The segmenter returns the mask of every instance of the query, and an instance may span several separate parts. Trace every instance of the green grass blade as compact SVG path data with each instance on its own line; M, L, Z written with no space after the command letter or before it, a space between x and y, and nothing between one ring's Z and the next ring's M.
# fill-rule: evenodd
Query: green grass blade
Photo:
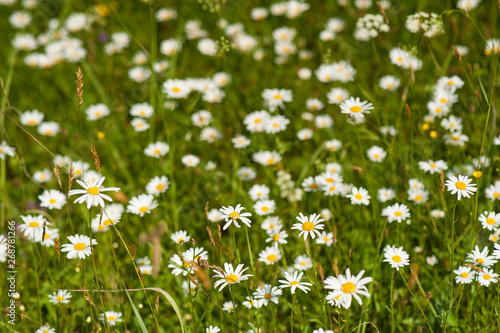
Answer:
M161 294L166 298L173 308L179 320L181 325L181 329L182 333L184 333L184 328L182 319L181 314L179 308L176 303L174 299L165 291L163 289L150 287L151 288L145 288L146 290L150 290L155 291Z
M135 315L138 321L140 326L143 333L148 333L148 331L142 318L137 308L133 302L128 291L125 291L126 294L129 299L133 309Z

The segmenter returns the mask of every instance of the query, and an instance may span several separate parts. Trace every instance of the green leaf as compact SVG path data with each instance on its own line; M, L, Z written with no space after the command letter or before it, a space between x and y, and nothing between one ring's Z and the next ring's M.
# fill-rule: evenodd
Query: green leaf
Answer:
M167 292L162 289L158 288L148 287L150 288L143 288L146 290L150 290L158 292L164 296L168 301L173 308L179 320L181 325L181 329L182 333L184 333L184 328L181 314L180 313L179 307L177 305L175 301Z
M139 323L139 327L140 326L143 333L148 333L148 331L137 308L132 300L128 291L125 291L129 299L133 309L135 315Z
M480 79L478 79L482 92L488 105L490 105L490 102L489 101L483 85Z

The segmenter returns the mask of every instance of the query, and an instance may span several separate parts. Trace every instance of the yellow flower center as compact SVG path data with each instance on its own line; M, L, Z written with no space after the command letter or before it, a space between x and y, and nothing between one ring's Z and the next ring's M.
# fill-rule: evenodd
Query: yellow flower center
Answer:
M397 60L398 62L402 62L403 61L402 57L398 57Z
M460 190L465 190L466 188L466 184L463 182L459 181L455 183L455 186Z
M46 233L44 237L44 239L49 239L50 238L50 234Z
M142 213L144 213L148 211L148 207L144 206L142 207L138 210Z
M483 264L484 263L484 259L480 258L476 259L476 262L480 264Z
M319 187L319 185L315 183L314 183L310 185L310 188L313 189L318 189Z
M374 157L376 159L378 159L380 155L379 154L375 154Z
M110 316L109 318L108 316L108 321L114 321L115 319L115 317L114 316Z
M98 195L99 193L99 188L97 187L89 187L87 190L88 194L94 195Z
M64 299L64 297L62 296L58 296L57 299L58 302L62 302Z
M438 108L435 109L436 114L437 113L441 113L442 111L442 109L438 107Z
M354 292L356 287L354 283L350 282L348 282L342 285L342 291L345 293L352 293Z
M74 249L77 251L81 251L85 249L86 247L87 246L83 243L78 243L74 245Z
M230 274L225 277L225 280L229 283L234 283L238 281L238 276L237 276L234 274Z
M329 240L329 238L328 237L324 237L323 241L326 242L330 241Z
M486 223L490 225L494 225L496 223L495 219L491 218L487 218L486 221Z
M99 225L99 231L101 231L105 229L106 228L105 225Z
M291 287L292 286L297 285L300 283L296 281L294 281L290 282Z
M478 170L477 170L473 172L473 176L476 178L478 178L482 176L482 172Z
M449 85L454 85L455 83L451 80L449 81L448 82Z
M171 89L173 90L172 91L176 93L180 92L180 88L176 87L175 87Z
M500 193L496 192L493 194L494 199L495 198L498 198L500 195Z
M154 152L154 154L160 154L160 150L159 149L155 149Z
M445 98L441 98L440 101L442 103L446 103L447 101L447 99Z
M469 275L469 273L465 272L464 272L459 275L463 278L467 278Z
M486 280L488 280L492 277L490 275L486 274L482 277Z
M275 234L273 237L273 241L276 242L279 240L280 236L279 234Z
M108 219L104 221L103 224L106 225L110 225L114 224L115 221L111 219Z
M231 214L229 215L231 219L236 220L234 219L238 219L240 218L240 214L236 212L231 212L233 213L229 213Z
M357 200L361 200L362 198L363 197L359 194L356 194L355 197Z
M354 106L349 109L354 113L357 113L361 111L362 110L361 107L358 106Z
M401 257L397 255L394 255L392 258L393 261L397 263L401 262Z
M313 223L309 221L305 222L302 226L303 230L308 231L310 231L314 229L314 223Z
M417 195L415 198L416 201L421 201L422 200L422 196L421 195Z
M265 297L263 298L267 300L272 298L272 295L269 293L267 293L263 296Z
M55 204L56 202L56 200L52 198L52 199L49 200L50 205L51 204Z
M30 227L35 228L39 226L39 223L35 221L31 222L29 224Z
M156 189L160 191L164 189L164 185L162 184L160 184L156 186Z
M263 120L259 118L258 118L254 120L254 123L258 124L259 123Z
M266 212L269 211L269 207L265 206L263 208L262 206L262 211Z
M280 99L283 97L279 94L276 94L274 97L274 99Z
M393 214L398 217L402 216L402 212L398 211Z
M276 260L277 257L275 256L277 255L271 254L267 256L267 260L272 262Z
M273 158L269 158L271 159L268 159L267 164L273 164L274 163L274 159Z
M30 120L29 123L29 125L34 125L37 123L33 120Z
M391 83L390 82L387 86L388 88L392 88L394 85Z

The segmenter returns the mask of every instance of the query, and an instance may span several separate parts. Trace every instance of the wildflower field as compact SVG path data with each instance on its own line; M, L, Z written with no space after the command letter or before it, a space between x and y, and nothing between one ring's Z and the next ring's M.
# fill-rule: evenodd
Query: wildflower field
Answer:
M84 332L188 332L192 333L243 332L500 332L500 186L498 96L499 24L500 2L489 0L398 1L346 0L126 0L0 0L0 296L2 312L0 332L39 333Z

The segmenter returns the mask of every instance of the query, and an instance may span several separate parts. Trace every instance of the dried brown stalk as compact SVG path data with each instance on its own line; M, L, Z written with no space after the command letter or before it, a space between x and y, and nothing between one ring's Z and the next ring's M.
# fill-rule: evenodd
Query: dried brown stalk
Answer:
M77 89L78 107L80 108L82 104L83 100L83 74L81 69L79 66L77 73L77 77L76 81L77 85Z

